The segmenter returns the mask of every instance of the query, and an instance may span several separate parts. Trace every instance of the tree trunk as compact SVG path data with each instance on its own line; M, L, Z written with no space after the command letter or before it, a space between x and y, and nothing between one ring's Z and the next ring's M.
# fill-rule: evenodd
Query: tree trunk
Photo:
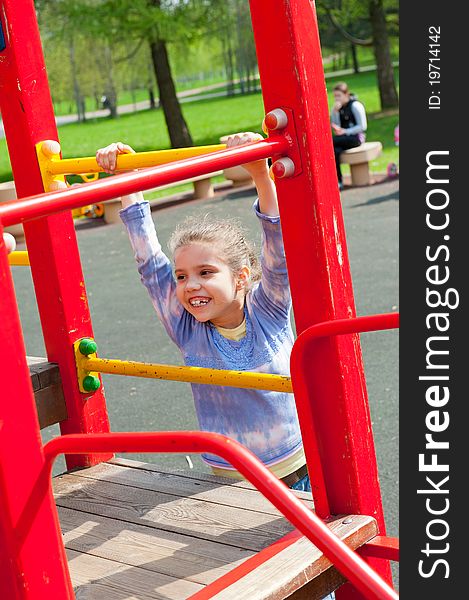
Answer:
M360 72L359 69L359 65L357 55L357 50L355 44L351 43L351 50L353 65L353 69L355 74L357 74Z
M398 107L398 98L390 53L389 40L387 31L385 14L383 6L383 0L369 0L369 8L370 20L373 33L373 47L377 68L378 84L382 109Z
M231 41L230 37L222 38L222 44L224 60L227 80L227 95L231 97L234 93L234 74L233 53L231 45Z
M348 55L348 51L346 50L344 50L343 55L343 68L344 70L349 68Z
M104 50L104 59L106 78L106 84L105 95L108 99L109 105L110 116L112 119L117 118L117 94L116 87L114 82L113 71L114 66L111 48L107 43Z
M155 96L154 95L153 89L150 85L148 88L149 99L150 103L150 109L152 109L152 110L156 108Z
M193 142L186 122L183 116L180 104L177 96L171 70L165 41L154 41L149 44L159 93L160 103L163 109L164 114L170 140L173 148L192 146Z
M79 84L77 76L77 70L75 56L75 51L74 42L72 37L69 42L69 55L71 67L73 84L74 93L74 97L77 111L78 121L81 122L86 120L86 114L83 108L84 103L82 98Z

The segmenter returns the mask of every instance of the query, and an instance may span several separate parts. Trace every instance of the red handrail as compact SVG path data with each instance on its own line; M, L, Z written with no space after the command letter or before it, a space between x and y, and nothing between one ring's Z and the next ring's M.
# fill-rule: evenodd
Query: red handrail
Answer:
M338 319L319 323L310 327L299 336L295 344L299 350L316 338L336 335L340 335L394 329L399 327L399 313L382 313L384 314L370 315L344 319Z
M386 313L382 314L362 316L344 319L339 319L318 323L308 328L299 335L294 344L291 356L291 368L292 382L295 388L298 409L308 407L304 399L307 395L305 388L305 365L301 362L300 357L304 357L311 346L317 339L333 336L385 330L399 328L399 313ZM304 445L310 449L306 452L309 467L314 469L313 495L317 512L324 518L331 513L327 496L325 479L322 462L319 453L315 430L311 428L308 432L308 436L303 436Z
M156 452L173 453L177 452L194 453L208 452L219 455L229 462L247 479L300 531L313 542L356 587L370 600L396 600L398 595L369 565L328 529L326 525L291 492L286 485L274 476L253 453L234 440L217 433L193 431L176 431L172 432L151 432L72 435L58 437L44 445L45 463L45 474L50 477L54 459L60 454L80 454L86 452Z
M386 560L399 561L400 556L399 545L399 538L387 536L376 536L363 546L356 550L361 556L368 557L378 558Z
M189 158L167 164L118 175L95 182L62 190L40 194L4 203L0 207L0 220L5 227L18 223L94 203L106 201L120 196L145 190L253 161L271 157L278 154L286 155L290 145L286 137L278 135L246 145Z

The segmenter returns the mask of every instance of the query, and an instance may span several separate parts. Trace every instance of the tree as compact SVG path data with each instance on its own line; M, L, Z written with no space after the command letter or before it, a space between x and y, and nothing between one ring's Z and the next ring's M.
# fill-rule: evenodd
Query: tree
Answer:
M228 82L228 93L234 93L235 69L238 76L242 93L250 91L257 68L257 58L249 8L249 3L245 0L208 0L210 7L205 28L205 35L210 35L219 39L222 48Z
M172 147L189 146L193 144L191 136L177 97L169 59L167 45L174 39L188 35L186 30L190 32L190 21L196 22L202 13L203 3L191 0L42 0L36 4L39 10L49 6L53 9L55 18L65 21L82 34L93 40L100 40L104 45L104 49L98 61L104 66L106 95L115 98L115 88L112 76L112 65L133 55L144 42L148 45L158 87L160 101L164 114ZM108 61L111 48L120 49L120 57L116 51L113 61Z
M391 59L385 12L384 13L383 0L369 0L369 9L370 21L373 34L373 46L377 67L378 82L382 109L398 107L398 97L394 77L394 73Z
M393 0L322 0L320 7L327 15L331 23L342 36L354 45L372 46L377 66L378 85L382 109L398 107L398 98L391 58L388 28L387 12L395 18L397 11L397 2ZM362 37L366 29L372 34L367 40ZM396 27L396 19L391 26Z

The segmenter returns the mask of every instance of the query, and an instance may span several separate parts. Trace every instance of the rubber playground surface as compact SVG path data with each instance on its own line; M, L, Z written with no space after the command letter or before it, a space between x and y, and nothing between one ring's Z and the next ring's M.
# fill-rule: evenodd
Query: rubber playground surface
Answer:
M126 232L121 224L101 226L94 222L76 229L95 336L100 357L174 364L182 364L180 353L170 340L155 314L146 291L140 282ZM358 316L398 311L398 219L399 181L394 180L363 188L348 188L341 194ZM388 534L398 536L398 334L393 331L362 334L361 338ZM116 431L171 430L198 429L189 384L105 375L103 379L112 429ZM152 211L164 251L169 236L178 221L187 215L211 213L240 218L255 240L260 240L260 229L251 207L255 199L254 188L218 192L214 199L184 203ZM46 356L38 316L29 268L16 267L13 272L28 356ZM176 469L189 469L188 462L183 455L127 455L148 462L161 462ZM195 470L208 470L197 455L190 456ZM58 425L43 431L45 440L58 434Z

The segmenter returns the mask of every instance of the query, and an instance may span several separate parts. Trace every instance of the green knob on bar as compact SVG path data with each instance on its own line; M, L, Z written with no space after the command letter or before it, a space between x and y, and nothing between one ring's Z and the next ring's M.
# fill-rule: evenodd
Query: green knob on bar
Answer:
M97 346L96 342L92 339L89 338L85 338L80 341L79 347L79 351L84 355L87 356L96 352L97 350Z
M93 392L99 389L101 384L99 378L94 376L88 375L83 380L83 388L88 392Z

